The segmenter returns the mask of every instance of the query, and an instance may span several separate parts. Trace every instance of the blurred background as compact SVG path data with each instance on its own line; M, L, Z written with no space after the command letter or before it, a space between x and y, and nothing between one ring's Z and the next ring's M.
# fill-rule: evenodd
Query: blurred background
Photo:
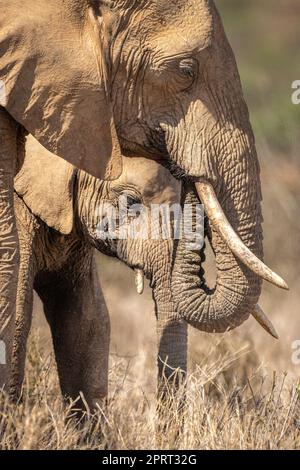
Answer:
M300 376L300 366L292 363L292 343L300 338L300 113L300 106L291 104L292 82L300 79L300 0L215 0L221 13L228 36L235 52L257 141L262 173L265 250L265 258L268 265L288 281L290 292L286 293L264 283L261 305L275 325L280 336L280 341L273 340L251 319L237 331L221 336L208 335L190 331L189 352L191 372L198 366L207 372L221 362L220 374L223 381L230 380L238 381L257 373L268 376L286 373L292 380ZM131 387L139 387L148 395L154 394L156 381L156 335L154 311L150 289L141 298L136 294L132 272L119 262L97 255L100 275L112 322L111 359L110 379L113 384L116 369L122 369L125 376L119 388L127 381ZM41 313L41 305L36 298L34 324L39 333L44 349L50 351L51 342L47 326ZM210 257L207 262L209 271L213 262Z

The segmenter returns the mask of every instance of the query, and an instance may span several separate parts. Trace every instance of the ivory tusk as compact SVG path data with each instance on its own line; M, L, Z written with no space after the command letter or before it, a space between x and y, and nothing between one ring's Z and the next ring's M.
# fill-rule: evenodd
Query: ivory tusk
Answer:
M280 339L273 325L266 315L265 314L259 305L258 304L255 308L254 312L252 312L252 315L256 320L270 335L276 339Z
M265 280L285 290L289 290L289 287L283 279L269 268L260 260L247 248L230 224L218 200L212 185L206 182L199 182L195 184L200 199L211 224L219 234L235 256L236 256L251 270L256 274Z
M137 292L140 295L142 295L144 291L144 275L143 271L139 269L135 269L135 281Z

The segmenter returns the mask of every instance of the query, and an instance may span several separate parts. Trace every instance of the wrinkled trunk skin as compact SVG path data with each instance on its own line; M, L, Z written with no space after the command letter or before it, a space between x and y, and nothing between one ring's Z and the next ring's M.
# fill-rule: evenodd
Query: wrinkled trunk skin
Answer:
M183 412L185 403L186 393L187 358L188 336L187 331L188 325L175 311L170 288L170 273L168 277L168 282L159 282L158 287L153 289L153 296L156 308L157 326L158 352L157 360L158 364L157 407L156 434L157 442L158 447L163 447L167 442L176 445L176 441L183 427Z
M178 311L187 322L197 329L211 333L222 333L237 327L247 320L258 301L261 291L262 281L247 268L233 255L214 229L208 229L208 236L215 255L217 272L216 287L211 291L205 283L204 272L201 266L205 259L204 248L201 253L187 250L186 239L179 240L176 252L172 284L174 296ZM240 187L232 183L234 189L221 203L229 220L243 241L259 258L263 258L260 201L260 192L257 185L254 180L246 187ZM185 203L197 203L197 196L190 190L185 196Z
M171 276L172 256L174 248L174 243L170 240L160 240L156 241L151 239L148 251L149 256L144 264L146 271L151 278L151 284L155 306L155 310L157 321L158 357L157 356L158 370L158 402L164 402L166 398L170 395L175 397L179 388L184 382L187 370L187 325L180 317L176 311L171 290ZM163 227L156 227L156 234L159 235Z
M15 172L15 165L17 153L17 138L16 125L4 109L0 107L0 389L8 390L10 373L12 349L15 324L15 315L18 272L18 255L19 255L17 231L14 213L13 194L13 180Z
M209 231L209 238L216 258L217 280L215 289L211 292L205 284L202 271L199 278L199 268L203 261L203 255L187 251L185 239L179 241L176 253L172 284L175 302L178 307L178 312L192 325L201 330L209 332L223 332L235 328L241 324L248 318L258 301L261 291L262 281L240 262L231 252L215 230L212 227ZM207 173L204 179L212 184L222 207L231 225L247 247L259 258L263 259L260 173L253 135L249 124L244 114L242 121L235 120L238 124L235 129L225 124L223 129L219 129L218 136L220 143L216 147L220 148L219 154L220 165L218 169ZM188 203L192 201L197 202L197 198L189 193L184 202ZM246 131L241 130L243 121ZM214 160L213 152L210 160Z
M171 297L170 286L166 288L161 287L154 289L153 295L156 308L157 327L158 349L158 395L161 399L170 393L175 394L186 378L187 366L187 325L178 315L174 310L174 304Z

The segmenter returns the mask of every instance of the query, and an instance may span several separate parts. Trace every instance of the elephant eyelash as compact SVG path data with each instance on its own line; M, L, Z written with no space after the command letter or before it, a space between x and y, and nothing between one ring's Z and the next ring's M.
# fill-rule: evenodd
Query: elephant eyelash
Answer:
M197 74L198 66L198 62L196 59L190 58L188 59L184 59L180 61L179 67L182 74L194 81L195 81Z
M92 9L93 7L94 12L97 14L101 13L100 12L100 5L99 0L89 0L89 4Z
M142 200L141 196L137 193L133 192L124 191L123 188L114 188L113 191L117 199L118 199L121 197L126 198L127 200L127 204L130 206L137 204L142 204Z
M192 57L180 57L170 57L160 62L158 69L163 75L166 82L167 82L165 73L173 76L173 81L172 78L169 82L171 86L175 84L175 88L182 92L187 91L192 87L196 80L198 75L199 65L198 61Z
M181 71L182 73L190 78L195 79L195 72L192 68L187 66L185 67L181 66Z
M127 201L127 207L129 208L135 205L137 205L141 204L141 202L140 198L137 198L133 196L129 195L126 195L126 194L122 196L126 197Z

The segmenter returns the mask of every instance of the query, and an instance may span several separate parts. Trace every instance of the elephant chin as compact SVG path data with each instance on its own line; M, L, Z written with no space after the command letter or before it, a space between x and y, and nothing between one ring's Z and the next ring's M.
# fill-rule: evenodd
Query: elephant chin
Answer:
M209 222L207 235L215 256L217 271L217 276L215 288L210 290L205 281L205 274L202 266L205 260L205 246L200 253L187 250L187 241L183 239L179 240L176 250L172 280L172 290L179 314L188 323L199 330L211 333L222 333L240 326L252 314L256 319L272 336L278 337L274 327L257 305L261 290L263 278L268 281L283 289L288 289L287 284L276 274L271 271L261 260L263 256L260 203L255 202L253 208L243 209L243 213L237 213L240 237L231 226L221 206L211 185L203 181L199 181L194 188L185 188L185 204L194 204L200 201L203 205Z

